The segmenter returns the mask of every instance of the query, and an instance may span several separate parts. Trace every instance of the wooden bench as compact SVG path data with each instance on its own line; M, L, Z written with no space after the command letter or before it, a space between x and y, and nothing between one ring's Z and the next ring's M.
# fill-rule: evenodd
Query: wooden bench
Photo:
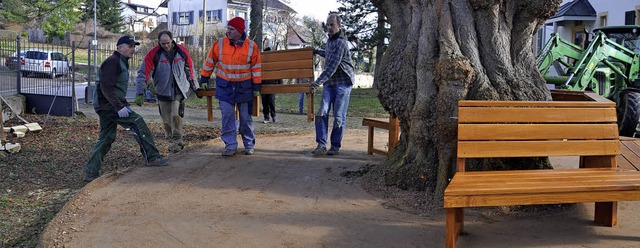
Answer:
M615 103L607 101L542 102L524 101L459 101L458 122L457 171L444 192L444 206L446 210L446 247L455 247L457 238L463 229L463 208L471 207L595 202L595 223L607 226L615 226L617 222L617 201L640 200L640 172L618 169L615 158L620 152ZM580 156L580 164L577 168L545 170L466 171L466 159L480 158L535 157L548 156Z
M368 139L367 154L371 155L374 153L388 156L395 148L398 142L399 134L399 119L390 117L388 118L363 118L362 125L368 127ZM384 129L389 131L388 144L388 150L383 150L374 148L374 129L376 128Z
M308 78L312 81L314 77L313 70L313 57L312 48L297 49L273 51L261 52L262 80L276 80L285 79ZM313 92L309 83L305 84L261 85L261 94L268 94L293 93L305 93L307 97L307 121L314 121L314 101ZM213 121L213 106L212 99L215 95L215 88L196 91L197 96L207 98L207 113L209 121ZM259 97L254 97L253 106L253 116L259 116L260 102Z

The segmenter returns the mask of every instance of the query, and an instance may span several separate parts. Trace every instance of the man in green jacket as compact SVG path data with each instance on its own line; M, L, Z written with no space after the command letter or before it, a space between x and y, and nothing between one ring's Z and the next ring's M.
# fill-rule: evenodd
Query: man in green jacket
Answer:
M94 108L99 117L100 127L100 133L96 144L92 152L92 156L84 168L85 172L84 181L89 182L98 177L104 157L109 150L116 137L116 132L118 124L132 132L139 145L147 166L165 166L169 164L169 159L160 155L155 145L152 134L141 116L129 109L129 104L125 98L128 86L129 60L135 51L135 45L141 45L130 36L122 36L117 43L117 50L101 64L100 70L93 101Z

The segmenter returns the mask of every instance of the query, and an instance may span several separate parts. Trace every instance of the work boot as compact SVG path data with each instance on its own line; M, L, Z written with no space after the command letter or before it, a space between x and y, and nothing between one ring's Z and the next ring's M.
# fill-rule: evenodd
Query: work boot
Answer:
M333 147L332 147L327 151L327 155L338 155L339 153L339 148Z
M327 151L326 147L319 145L311 152L311 153L316 156L323 155L327 152Z
M92 181L99 177L99 175L89 173L85 173L85 175L83 179L84 182L88 182L87 183Z
M272 118L272 122L274 123L278 122L276 120L276 118L274 115Z
M225 150L222 154L222 156L229 157L234 156L236 154L236 150L235 149L233 150Z
M245 149L244 152L245 155L253 155L254 153L254 149Z
M157 167L170 165L169 164L170 161L169 158L163 157L158 157L156 158L151 160L145 165L148 167Z
M262 123L267 124L265 123L269 123L269 120L268 119L264 119Z

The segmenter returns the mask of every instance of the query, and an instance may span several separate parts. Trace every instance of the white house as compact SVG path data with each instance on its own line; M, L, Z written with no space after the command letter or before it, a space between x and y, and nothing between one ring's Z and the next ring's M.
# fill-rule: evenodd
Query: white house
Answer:
M208 40L213 39L213 36L222 36L226 30L226 23L231 19L235 17L241 17L245 20L246 32L249 33L249 27L250 0L165 0L159 5L168 9L167 19L168 29L173 32L176 40L188 44L200 44L203 31L206 35ZM264 0L265 9L263 12L263 45L275 48L279 44L283 44L278 49L284 47L289 25L285 22L286 16L291 17L296 13L291 7L278 0ZM207 2L205 8L206 13L203 13L203 2Z
M538 33L536 44L540 49L548 39L552 33L558 33L561 37L578 45L584 45L585 37L585 30L589 32L598 27L607 26L636 25L640 25L640 0L564 0L556 15L547 20L544 26Z
M123 10L121 15L126 24L125 31L132 33L149 33L157 27L158 23L158 16L160 16L155 10L154 8L143 5L138 4L134 4L129 0L121 2Z

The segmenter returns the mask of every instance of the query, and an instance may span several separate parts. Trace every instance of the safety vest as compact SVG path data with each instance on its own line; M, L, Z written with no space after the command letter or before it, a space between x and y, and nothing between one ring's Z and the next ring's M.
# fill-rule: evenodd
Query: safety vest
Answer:
M230 82L238 82L250 80L255 84L260 84L261 80L261 66L260 53L256 43L251 40L245 38L242 46L232 45L228 37L223 37L214 43L208 53L201 72L202 77L210 77L215 67L215 76Z

